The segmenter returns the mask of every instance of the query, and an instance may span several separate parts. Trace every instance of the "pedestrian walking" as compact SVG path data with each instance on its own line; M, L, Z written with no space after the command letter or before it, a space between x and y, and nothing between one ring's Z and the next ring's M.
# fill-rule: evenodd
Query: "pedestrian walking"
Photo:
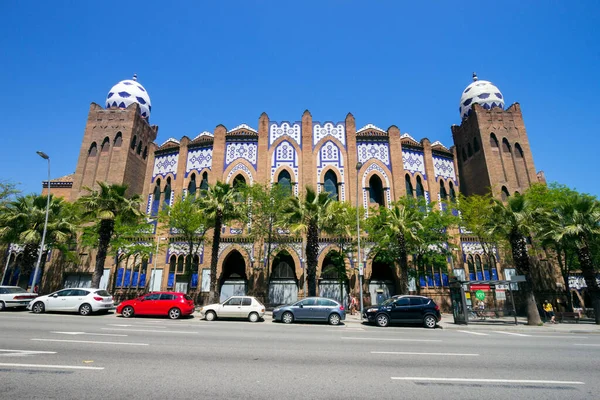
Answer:
M555 324L556 324L554 310L552 304L547 300L545 300L543 306L543 308L547 318L549 317L550 319L550 323Z
M354 315L357 310L357 300L355 296L353 295L351 295L350 307L350 311L351 315Z

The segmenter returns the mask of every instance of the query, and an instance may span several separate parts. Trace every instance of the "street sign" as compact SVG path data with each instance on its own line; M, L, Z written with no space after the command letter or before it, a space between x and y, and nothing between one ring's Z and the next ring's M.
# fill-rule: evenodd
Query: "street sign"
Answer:
M359 263L359 274L361 277L364 273L364 270L363 263Z
M486 290L490 290L490 285L488 284L471 284L470 287L471 291Z
M509 285L507 284L497 284L496 287L497 292L499 290L507 290L509 289Z
M506 300L506 292L503 290L495 290L496 300Z
M484 292L481 290L477 290L475 294L476 298L479 300L483 301L485 298L485 292Z
M525 275L514 275L509 277L512 282L525 282L526 280L526 279Z

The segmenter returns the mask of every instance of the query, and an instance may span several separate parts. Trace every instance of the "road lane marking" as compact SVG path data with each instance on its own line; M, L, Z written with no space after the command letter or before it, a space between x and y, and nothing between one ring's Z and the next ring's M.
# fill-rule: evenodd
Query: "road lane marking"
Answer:
M120 345L143 346L147 346L150 345L146 343L124 342L113 342L95 341L73 340L53 339L49 339L33 338L32 341L56 342L75 343L98 344Z
M122 337L126 337L129 335L124 334L120 334L96 333L76 332L68 332L54 331L49 332L52 333L58 334L75 335L84 335L105 336Z
M586 382L576 381L564 381L542 380L521 380L499 379L488 379L466 378L447 378L425 377L391 377L392 380L426 381L455 382L466 382L489 383L491 384L496 383L541 384L548 384L571 385L584 385Z
M43 368L66 369L90 370L104 370L104 367L98 367L80 366L58 365L33 364L27 364L5 363L0 363L0 367L4 366L5 367L12 367L35 368Z
M480 354L468 353L433 353L411 352L400 352L380 351L371 351L371 354L380 354L403 355L412 355L435 356L480 356Z
M522 337L531 337L532 335L516 333L512 332L500 331L493 331L496 333L508 335L510 335Z
M131 329L111 328L102 328L100 329L107 330L121 331L134 332L139 332L160 333L172 333L193 334L197 334L200 332L196 331L163 331L159 330L143 329Z
M364 331L364 329L362 328L337 328L335 329L328 329L329 332L340 332L340 330L347 331Z
M135 324L130 325L126 324L107 324L108 326L123 327L133 327L137 326L144 327L162 328L166 328L166 326L151 325Z
M0 349L0 357L24 357L36 355L41 354L56 354L56 352L48 351L42 351L20 350Z
M414 339L392 338L373 338L351 337L341 337L341 339L350 340L363 340L384 341L401 341L422 342L441 342L441 340L427 339Z
M475 335L487 336L490 334L485 333L475 332L471 331L459 330L457 331L460 332Z
M26 350L6 349L0 349L0 352L18 352L23 353L42 354L56 354L56 352L52 351L40 351Z
M600 346L600 344L573 344L576 346Z

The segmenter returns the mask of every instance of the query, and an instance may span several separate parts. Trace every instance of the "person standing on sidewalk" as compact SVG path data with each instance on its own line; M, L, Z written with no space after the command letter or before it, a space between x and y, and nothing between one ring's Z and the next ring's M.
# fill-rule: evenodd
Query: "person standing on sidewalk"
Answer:
M545 300L543 305L544 313L545 311L547 317L550 317L550 321L552 324L556 324L554 310L552 304L547 300Z

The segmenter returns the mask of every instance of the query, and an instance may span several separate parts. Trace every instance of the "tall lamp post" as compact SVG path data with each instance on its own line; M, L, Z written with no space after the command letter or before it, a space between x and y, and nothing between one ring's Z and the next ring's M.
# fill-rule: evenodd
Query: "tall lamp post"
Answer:
M152 293L153 289L156 266L158 262L159 254L158 255L159 249L159 245L161 240L166 240L166 238L164 237L157 237L156 252L154 257L153 264L151 272L150 285L150 290Z
M359 209L360 205L359 196L359 172L363 165L363 163L359 162L356 165L356 195L357 209L356 213L357 237L357 255L359 274L359 285L360 307L360 317L362 321L363 315L363 266L360 255L361 254L360 241L360 224Z
M45 220L44 224L42 237L38 253L38 257L33 277L32 284L29 291L33 293L35 289L38 275L39 275L41 261L45 240L47 229L50 201L50 157L45 153L41 151L35 152L41 157L46 160L47 160L48 168L47 193L47 202L45 214Z

